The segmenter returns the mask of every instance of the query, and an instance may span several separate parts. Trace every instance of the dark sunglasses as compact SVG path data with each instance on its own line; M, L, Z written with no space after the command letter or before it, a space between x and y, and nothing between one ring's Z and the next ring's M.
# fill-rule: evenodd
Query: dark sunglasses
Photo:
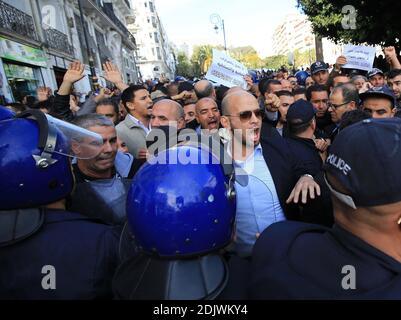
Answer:
M252 114L254 114L256 117L261 119L263 116L263 111L259 109L255 109L257 110L249 111L243 111L241 112L237 115L225 115L228 116L235 117L239 117L241 121L248 121L252 118Z

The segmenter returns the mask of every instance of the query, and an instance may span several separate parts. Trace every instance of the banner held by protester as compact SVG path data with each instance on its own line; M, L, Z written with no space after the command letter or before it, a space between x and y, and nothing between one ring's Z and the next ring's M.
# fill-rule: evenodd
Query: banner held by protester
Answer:
M206 79L231 88L237 86L239 86L245 89L247 88L246 82L243 77L249 73L246 67L236 60L230 57L223 52L215 49L213 49L213 62L206 75Z
M347 64L343 66L344 68L364 70L369 71L372 69L374 61L376 51L374 47L349 45L344 46L344 55L347 59Z

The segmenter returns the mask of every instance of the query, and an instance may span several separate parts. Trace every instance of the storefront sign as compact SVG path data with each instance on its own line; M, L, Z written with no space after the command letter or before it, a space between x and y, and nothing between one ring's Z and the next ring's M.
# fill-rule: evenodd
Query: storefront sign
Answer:
M29 64L43 67L47 67L47 58L45 54L42 50L27 46L4 38L0 37L0 57L15 61L21 62Z
M32 80L36 80L33 69L32 68L18 65L10 64L4 64L5 73L7 77L7 78L11 79L12 78L19 79Z

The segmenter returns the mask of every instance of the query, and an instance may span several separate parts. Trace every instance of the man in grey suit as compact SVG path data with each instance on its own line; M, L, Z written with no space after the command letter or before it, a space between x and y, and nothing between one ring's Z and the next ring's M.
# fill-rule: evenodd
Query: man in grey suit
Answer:
M145 159L147 154L146 147L146 136L150 130L149 127L151 110L153 105L149 92L144 86L133 85L129 86L123 82L122 75L117 66L108 61L103 65L104 73L104 78L108 81L112 83L122 92L121 99L124 108L128 113L125 118L120 124L116 126L117 135L119 139L125 142L130 153L137 159Z
M150 117L153 105L152 100L148 91L145 87L138 85L132 85L124 90L121 97L122 103L128 113L126 117L116 128L118 137L127 144L129 152L136 158L141 158L146 157L146 136L150 130Z

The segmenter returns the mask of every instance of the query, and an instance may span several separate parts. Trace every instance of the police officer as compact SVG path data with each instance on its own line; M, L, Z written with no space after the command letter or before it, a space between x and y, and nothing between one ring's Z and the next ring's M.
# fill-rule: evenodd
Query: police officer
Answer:
M181 145L161 152L147 162L135 176L128 195L127 204L128 223L140 253L132 258L126 259L119 267L113 282L113 290L117 299L154 299L170 300L216 299L227 285L229 275L226 261L218 252L232 241L235 212L233 181L226 178L219 162L208 150L198 146Z
M401 119L367 119L348 127L340 132L332 146L325 164L325 178L332 195L335 224L333 229L295 222L278 223L265 230L255 245L253 255L250 289L251 298L258 299L401 299L401 251L400 247L401 235L401 172L399 168L401 153Z
M35 110L31 110L16 117L9 116L0 118L0 222L0 299L90 299L111 297L111 280L118 262L117 250L118 246L118 236L111 227L97 223L82 215L65 211L65 198L73 191L74 183L69 157L79 154L83 158L90 158L97 155L102 145L102 140L99 135L51 117Z

